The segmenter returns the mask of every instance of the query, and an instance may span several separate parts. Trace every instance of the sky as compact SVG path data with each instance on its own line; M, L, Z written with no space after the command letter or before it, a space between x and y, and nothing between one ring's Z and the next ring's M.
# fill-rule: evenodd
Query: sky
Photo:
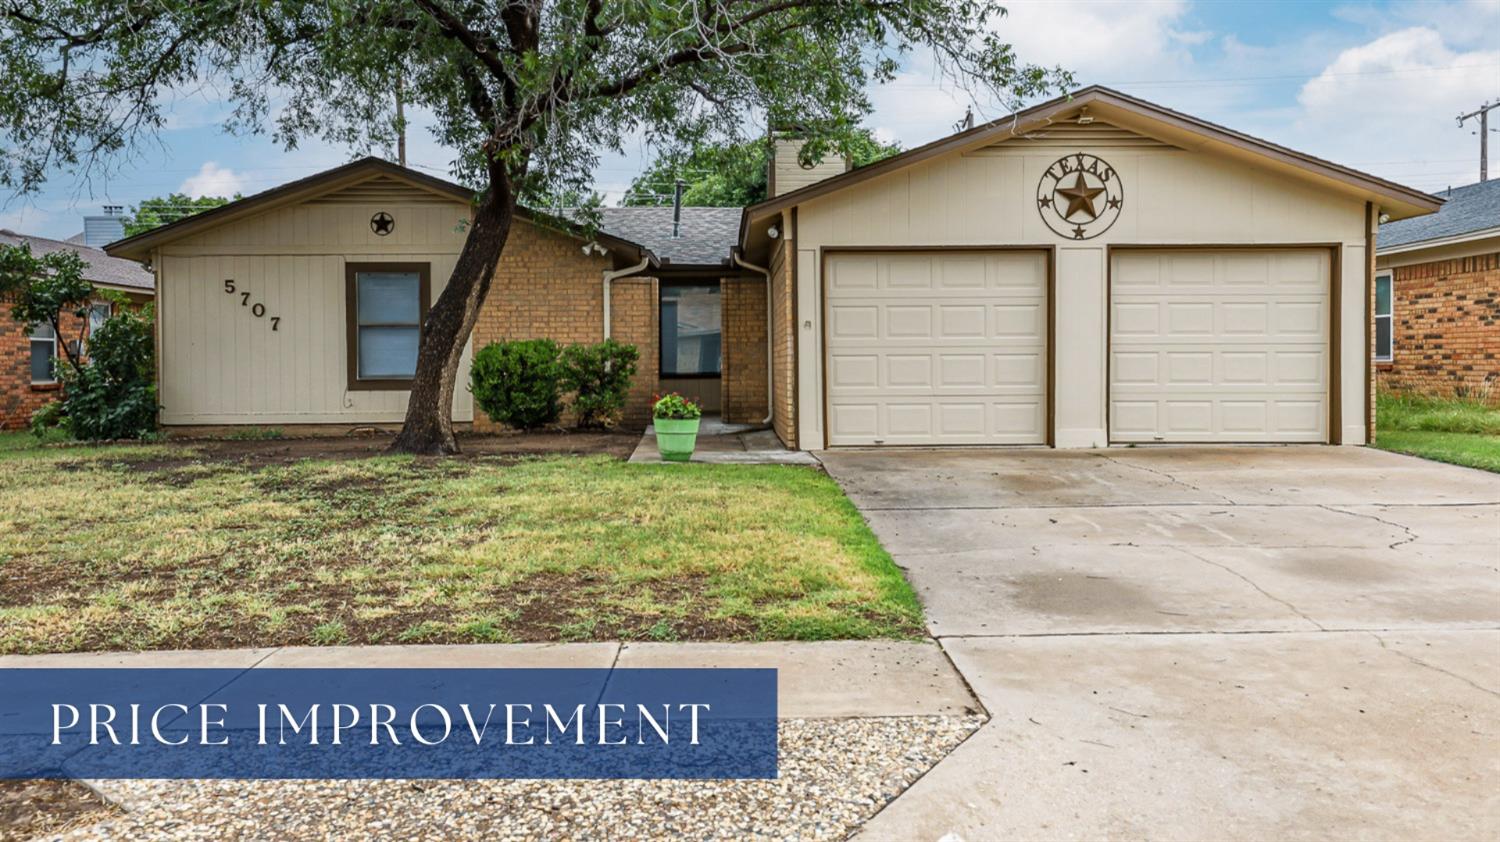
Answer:
M1013 44L1021 61L1071 69L1079 86L1101 84L1276 143L1418 188L1436 192L1479 180L1477 122L1458 128L1454 118L1500 96L1500 0L1349 2L1182 0L1011 0L992 27ZM348 161L350 150L311 141L285 152L263 136L226 135L220 127L229 106L208 92L178 100L160 137L107 180L58 175L34 198L0 197L0 227L60 239L82 230L81 217L107 204L126 205L171 192L205 195L252 194ZM973 99L935 74L929 56L915 52L895 81L870 91L875 110L867 122L879 136L909 148L947 135L972 104L980 121L1003 116L1004 110ZM596 186L613 205L643 167L649 151L638 146L604 156L595 174ZM435 175L447 175L453 156L420 127L409 129L409 164ZM1500 113L1492 112L1492 175L1500 178Z

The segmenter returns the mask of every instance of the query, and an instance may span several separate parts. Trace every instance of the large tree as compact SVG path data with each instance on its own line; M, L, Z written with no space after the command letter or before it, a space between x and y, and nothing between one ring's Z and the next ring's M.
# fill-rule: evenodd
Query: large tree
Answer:
M439 455L457 450L450 415L459 361L509 234L519 196L585 193L601 150L621 148L628 137L668 149L715 137L743 139L758 125L798 124L810 129L809 156L843 151L869 107L867 85L892 79L904 52L920 47L955 81L1010 104L1067 83L1063 73L1023 64L990 27L1002 10L988 0L280 0L0 0L0 185L31 192L57 171L91 174L118 164L163 127L174 100L189 91L221 89L233 103L228 129L267 131L287 147L313 137L361 152L391 147L398 132L394 93L399 82L404 104L431 112L436 140L456 152L453 174L476 188L466 240L448 282L426 318L405 422L394 449Z
M137 205L131 207L130 211L122 220L125 236L133 236L172 223L223 205L241 197L238 193L232 198L217 196L191 197L181 192L143 200Z
M740 207L757 203L768 197L768 170L773 148L766 137L740 141L702 141L685 150L673 149L656 156L640 176L634 179L622 202L626 206L657 206L674 204L675 182L683 181L682 203L687 206ZM863 166L900 152L900 145L882 143L869 130L859 130L848 138L844 151L853 167Z

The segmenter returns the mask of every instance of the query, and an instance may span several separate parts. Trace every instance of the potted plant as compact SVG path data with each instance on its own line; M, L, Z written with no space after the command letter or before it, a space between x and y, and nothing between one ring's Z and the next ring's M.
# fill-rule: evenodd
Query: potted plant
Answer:
M659 454L664 461L688 462L694 450L702 412L700 404L675 392L657 398L653 408L653 422Z

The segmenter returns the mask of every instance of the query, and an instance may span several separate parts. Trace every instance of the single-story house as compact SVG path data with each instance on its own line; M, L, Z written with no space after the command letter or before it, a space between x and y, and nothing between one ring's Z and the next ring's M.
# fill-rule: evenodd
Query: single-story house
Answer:
M651 394L671 387L707 398L727 420L770 424L791 447L1006 444L1081 447L1160 442L1259 442L1366 443L1371 417L1370 353L1376 220L1431 214L1442 202L1435 197L1096 86L854 170L837 160L802 168L795 138L776 139L770 199L744 209L609 208L595 233L528 211L512 233L468 350L499 339L547 336L566 343L616 337L642 349L629 416L644 421ZM150 262L158 279L162 422L167 425L396 423L402 419L422 313L447 277L461 246L470 192L456 184L367 158L108 246L110 254ZM452 409L454 420L481 430L491 425L460 390Z
M1387 222L1380 227L1377 251L1373 359L1381 386L1439 396L1472 396L1500 402L1500 179L1449 189L1440 195L1447 200L1437 214Z
M58 342L80 343L86 350L87 332L111 316L113 303L102 297L90 303L87 320L68 315L62 320L63 336L57 337L49 324L24 325L11 318L10 301L0 300L0 429L18 429L27 426L34 411L58 397L59 385L54 368L64 354ZM136 306L150 301L154 294L154 276L137 262L109 256L97 247L88 245L79 237L64 242L0 229L0 246L30 245L32 253L38 255L64 250L77 252L85 263L84 276L97 289L119 292Z

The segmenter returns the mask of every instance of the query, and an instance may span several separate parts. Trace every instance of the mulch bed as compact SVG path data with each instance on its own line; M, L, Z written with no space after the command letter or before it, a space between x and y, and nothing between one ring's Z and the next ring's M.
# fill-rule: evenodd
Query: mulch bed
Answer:
M31 839L46 834L53 834L105 820L120 813L119 808L102 798L88 787L71 780L46 779L42 780L0 780L0 842Z

